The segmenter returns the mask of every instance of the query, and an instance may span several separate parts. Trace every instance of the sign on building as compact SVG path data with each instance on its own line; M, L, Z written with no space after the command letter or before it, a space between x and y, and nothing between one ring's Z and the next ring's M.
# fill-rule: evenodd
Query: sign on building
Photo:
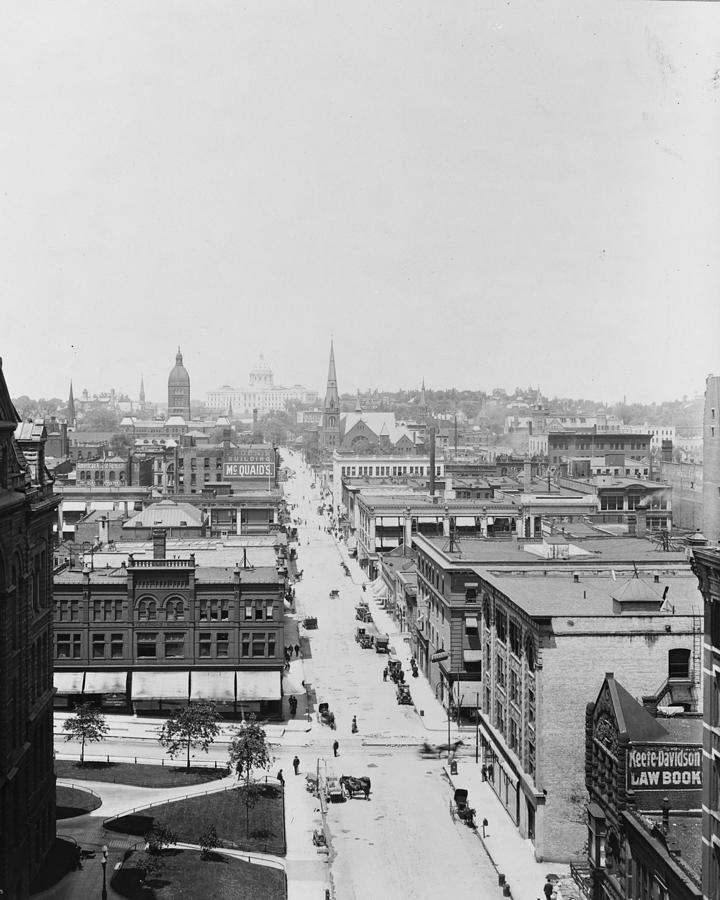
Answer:
M261 478L275 478L275 452L271 449L240 449L234 452L234 459L224 462L223 468L225 480L231 480Z
M431 655L431 662L438 662L449 658L449 655L447 651L437 651Z
M697 746L660 744L633 744L628 752L627 783L628 789L638 791L647 790L700 789L702 785L702 749Z

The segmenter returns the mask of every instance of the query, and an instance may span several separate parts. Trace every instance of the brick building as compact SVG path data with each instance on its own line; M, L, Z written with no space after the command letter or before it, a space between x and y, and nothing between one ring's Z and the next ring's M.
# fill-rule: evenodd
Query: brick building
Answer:
M562 466L565 458L573 457L588 458L603 456L612 458L612 454L633 460L649 459L651 438L650 433L637 433L627 430L622 431L604 430L596 426L592 428L572 430L550 431L547 436L548 444L547 454L550 465Z
M704 601L704 697L702 841L703 865L703 895L706 900L712 900L720 895L720 787L720 685L718 674L720 670L720 549L694 549L692 567L697 576Z
M588 900L656 900L661 897L676 900L700 900L702 893L700 889L702 773L702 721L700 714L657 716L635 700L609 672L595 702L587 704L585 742L585 781L589 799L587 806L588 838L587 865L573 866L573 874Z
M52 665L52 528L58 502L44 463L45 430L41 422L19 422L10 398L0 364L0 834L0 891L15 900L23 900L55 837L55 780L53 768Z
M281 676L284 664L284 599L287 571L281 551L272 544L200 550L185 542L168 549L164 530L158 529L153 536L152 554L136 553L114 554L95 555L92 568L87 557L83 569L66 569L55 575L54 658L58 705L66 707L86 697L109 709L140 712L163 710L197 697L215 700L228 717L254 711L266 717L281 714Z
M555 556L543 556L543 547L464 538L453 548L447 540L416 536L413 543L418 552L417 610L412 645L420 665L444 705L472 713L479 694L479 718L486 770L497 796L523 836L532 839L538 859L566 860L579 852L584 839L583 714L610 662L630 691L637 695L653 687L652 703L696 707L701 698L700 673L701 622L700 597L683 553L659 553L650 542L637 539L567 539Z

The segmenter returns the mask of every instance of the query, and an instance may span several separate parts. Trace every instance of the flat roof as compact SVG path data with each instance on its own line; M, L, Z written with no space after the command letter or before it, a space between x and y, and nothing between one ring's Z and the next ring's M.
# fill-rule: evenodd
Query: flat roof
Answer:
M523 574L473 567L474 571L529 615L535 617L559 617L570 616L574 619L585 617L620 616L631 617L644 616L703 615L702 596L697 585L697 579L689 569L685 575L661 576L658 584L652 583L651 588L655 591L660 603L665 587L669 588L666 605L662 610L655 607L646 611L636 609L620 614L613 611L613 599L628 580L626 575L613 579L611 574L587 577L581 574L578 583L574 581L572 571L556 572L545 576L542 572L531 572Z

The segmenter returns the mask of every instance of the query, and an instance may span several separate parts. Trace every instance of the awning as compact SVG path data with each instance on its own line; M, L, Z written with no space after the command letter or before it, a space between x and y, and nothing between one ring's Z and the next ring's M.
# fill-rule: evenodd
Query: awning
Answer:
M70 534L74 534L76 531L76 526L73 524L63 522L62 530L64 535L66 533Z
M456 526L461 527L476 527L476 522L475 517L461 516L455 518Z
M465 617L465 629L468 630L468 629L477 630L478 628L478 622L477 617Z
M118 671L106 672L88 671L85 678L84 693L88 694L93 693L125 693L127 686L127 671Z
M53 676L53 680L54 686L59 694L66 694L81 693L83 686L84 672L64 671L55 669Z
M376 535L376 550L382 551L383 548L395 548L399 546L399 539L395 537L390 537L383 535Z
M433 516L418 516L417 520L419 524L437 524L440 519L441 522L441 517Z
M471 649L463 648L463 661L473 663L482 662L482 650L478 649Z
M132 700L167 699L175 699L188 700L189 671L181 671L161 672L157 671L134 671L132 675Z
M115 509L115 501L91 501L91 509L98 511L106 511Z
M379 520L379 524L383 527L398 527L403 524L403 520L398 517L392 516L390 517L386 516L382 516Z
M237 701L268 700L281 700L281 681L279 672L270 670L238 670L236 674L237 680Z
M61 508L63 512L80 512L85 513L87 508L86 501L79 501L63 500Z
M192 670L191 675L191 683L190 700L197 700L203 699L228 701L233 702L235 698L235 671L200 671Z
M456 681L453 686L453 697L464 707L475 706L478 698L482 696L482 681Z
M300 659L290 663L290 671L282 675L282 692L284 696L293 695L304 695L306 690L303 684L303 663Z

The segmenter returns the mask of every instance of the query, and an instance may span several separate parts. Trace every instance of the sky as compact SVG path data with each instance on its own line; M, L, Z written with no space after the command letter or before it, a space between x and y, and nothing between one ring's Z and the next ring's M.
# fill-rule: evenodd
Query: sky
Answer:
M3 10L0 44L0 352L11 395L66 396L71 378L76 392L118 390L137 398L142 374L149 400L163 401L179 344L196 400L222 385L244 386L261 352L280 383L324 390L332 336L340 391L419 387L485 390L537 385L545 395L648 402L702 394L707 373L720 373L720 3L456 0L366 0L359 2L164 0L26 0Z

